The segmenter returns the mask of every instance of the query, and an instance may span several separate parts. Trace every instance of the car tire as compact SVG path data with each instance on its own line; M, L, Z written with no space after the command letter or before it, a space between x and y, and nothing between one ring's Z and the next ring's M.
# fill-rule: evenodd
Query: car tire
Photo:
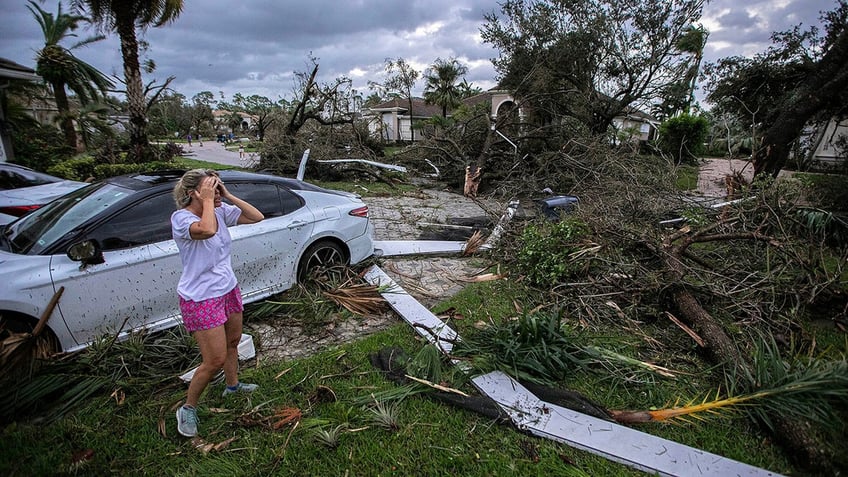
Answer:
M330 279L335 276L339 276L340 269L348 264L348 260L347 255L340 245L330 240L321 240L309 246L302 255L298 263L297 279L298 283L304 283L315 280Z
M17 377L29 374L41 364L43 359L60 351L59 341L51 330L45 327L38 337L29 337L17 344L10 344L9 354L4 357L7 368L7 372L3 374L2 378L14 381ZM0 316L0 341L5 340L14 334L31 333L34 327L35 321L13 315L11 316Z

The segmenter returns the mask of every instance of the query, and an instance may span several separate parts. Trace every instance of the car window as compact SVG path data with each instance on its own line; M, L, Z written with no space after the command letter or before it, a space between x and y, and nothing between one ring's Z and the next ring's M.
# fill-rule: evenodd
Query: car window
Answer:
M172 235L170 219L175 207L170 191L164 191L158 195L144 200L133 205L114 216L87 234L87 238L96 239L100 244L103 250L114 250L138 246L171 239Z
M226 187L235 196L246 201L257 208L266 218L277 217L287 214L301 207L302 203L298 197L288 191L280 189L276 186L272 184L232 183L227 183Z
M22 171L2 169L0 172L0 190L6 190L41 185L49 183L53 181L39 175L33 174L26 174Z
M114 205L133 191L106 182L85 187L59 198L11 223L6 228L4 232L11 246L12 252L36 255L53 246L55 242L63 239L78 231L83 224Z

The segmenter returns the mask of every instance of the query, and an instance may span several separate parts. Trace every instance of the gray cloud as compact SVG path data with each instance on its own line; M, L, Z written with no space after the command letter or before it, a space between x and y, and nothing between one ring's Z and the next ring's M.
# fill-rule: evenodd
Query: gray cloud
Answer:
M245 0L239 1L205 0L201 2L185 2L184 11L176 21L162 28L150 28L143 37L150 47L143 57L155 60L157 68L153 75L145 75L145 81L176 77L171 87L189 97L201 91L223 92L229 100L234 93L259 94L271 98L290 97L293 84L293 71L307 71L309 54L319 59L321 81L329 81L343 75L351 78L359 91L368 94L367 81L382 81L385 58L403 58L421 70L438 58L458 58L470 66L466 80L485 89L495 86L495 72L489 60L498 54L491 46L477 42L485 14L499 11L498 0L309 0ZM711 30L706 55L707 62L735 54L750 55L767 48L772 31L785 30L798 23L818 24L818 11L834 8L835 0L790 0L782 7L774 6L773 0L713 0L704 8L704 22ZM41 31L22 0L5 0L3 6L4 25L0 32L0 56L34 68L34 52L44 44ZM118 39L112 34L107 40L74 52L81 58L108 74L123 75ZM46 11L55 12L57 4L49 0L41 4ZM423 87L423 81L418 81L418 93Z

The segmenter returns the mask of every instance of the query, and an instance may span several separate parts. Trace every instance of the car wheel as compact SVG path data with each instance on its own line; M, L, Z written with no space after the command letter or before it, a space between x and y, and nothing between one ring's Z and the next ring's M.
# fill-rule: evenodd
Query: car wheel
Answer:
M32 332L34 325L34 321L13 315L11 316L0 316L0 340L4 345L4 353L0 359L0 363L5 371L0 371L0 382L4 382L8 379L13 380L30 373L40 365L44 359L60 351L59 343L52 331L48 328L44 328L38 337L26 336L22 334Z
M343 249L337 244L331 241L323 240L310 245L306 250L299 261L297 277L299 283L337 278L341 276L342 268L347 265L348 261L347 257Z

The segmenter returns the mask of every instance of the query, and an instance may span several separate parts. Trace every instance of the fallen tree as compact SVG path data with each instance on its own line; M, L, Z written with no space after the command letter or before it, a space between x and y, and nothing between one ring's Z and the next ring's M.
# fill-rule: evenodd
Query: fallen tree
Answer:
M786 184L776 184L722 209L711 209L675 189L676 168L671 161L614 151L601 142L574 141L568 148L535 159L541 163L535 175L532 170L523 186L519 180L501 184L505 194L516 194L546 185L559 193L567 192L583 198L576 216L590 227L592 245L582 253L569 254L574 262L567 267L576 274L548 285L550 299L566 310L569 321L592 324L601 322L638 331L638 322L665 320L670 311L701 341L700 351L713 363L715 378L751 388L745 377L757 376L750 354L760 336L779 343L787 353L816 350L806 331L812 314L839 317L846 299L844 284L840 282L848 250L828 247L823 236L808 228L799 212L797 191ZM803 469L832 474L837 465L846 465L822 437L822 430L788 415L775 414L763 425ZM646 335L644 340L657 348L686 349L685 345L663 342ZM681 218L676 229L661 223L676 216ZM513 254L525 244L512 240ZM692 343L690 335L678 334L682 342Z

